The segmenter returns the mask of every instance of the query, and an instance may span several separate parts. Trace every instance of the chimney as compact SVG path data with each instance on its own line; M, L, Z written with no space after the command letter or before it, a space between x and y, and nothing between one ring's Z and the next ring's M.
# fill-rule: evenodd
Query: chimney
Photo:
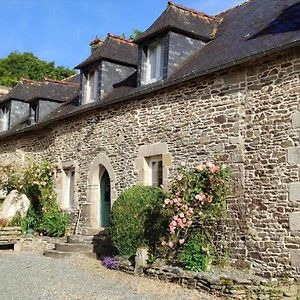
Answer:
M95 39L92 41L91 41L89 45L91 46L91 54L93 54L96 50L97 49L102 45L103 41L101 39L97 38Z

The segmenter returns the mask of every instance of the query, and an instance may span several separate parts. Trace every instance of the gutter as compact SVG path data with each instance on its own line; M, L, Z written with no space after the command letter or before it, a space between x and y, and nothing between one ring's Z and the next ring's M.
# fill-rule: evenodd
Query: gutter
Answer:
M34 127L27 127L15 132L10 133L8 132L2 135L0 133L0 140L6 137L29 131L34 131L45 127L57 121L82 114L82 113L89 112L96 109L105 107L122 102L134 99L141 95L145 95L176 85L183 83L190 80L194 79L226 69L235 66L251 61L251 60L261 58L268 55L271 55L279 51L285 50L293 47L300 46L300 40L289 43L281 45L279 46L265 51L254 53L238 60L234 60L228 63L211 68L191 73L187 75L180 78L177 78L156 84L147 88L113 100L105 103L96 103L88 107L84 106L83 108L73 112L47 120L39 124L35 124Z

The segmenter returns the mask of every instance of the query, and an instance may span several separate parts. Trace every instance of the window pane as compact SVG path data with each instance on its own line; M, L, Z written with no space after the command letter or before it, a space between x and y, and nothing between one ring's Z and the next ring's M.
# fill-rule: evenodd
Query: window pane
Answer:
M156 49L155 47L153 48L149 48L149 59L150 75L150 79L152 79L156 78Z
M160 54L159 52L160 58L159 73L158 77L162 78L163 76L164 59L164 50L163 43L159 44L161 45L160 50Z
M90 99L93 99L94 89L94 72L91 72L89 75L89 91Z

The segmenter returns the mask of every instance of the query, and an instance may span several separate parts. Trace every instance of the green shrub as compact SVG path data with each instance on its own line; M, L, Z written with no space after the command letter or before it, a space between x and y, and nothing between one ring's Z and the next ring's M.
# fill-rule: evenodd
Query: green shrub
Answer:
M110 231L112 240L114 245L120 254L125 255L133 255L138 247L141 245L148 245L153 251L158 244L167 227L168 222L168 218L163 214L164 192L159 188L139 186L135 186L123 192L113 205L111 217L111 226Z
M212 259L215 255L213 247L211 247L210 243L205 236L202 235L198 232L193 232L186 243L183 246L182 252L179 255L180 260L184 263L186 269L196 272L207 271L210 267L213 261Z

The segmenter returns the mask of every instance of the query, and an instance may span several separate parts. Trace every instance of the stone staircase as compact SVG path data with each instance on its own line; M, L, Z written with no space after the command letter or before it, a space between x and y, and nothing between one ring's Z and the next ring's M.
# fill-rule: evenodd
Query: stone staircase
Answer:
M0 230L0 250L8 250L10 249L17 250L17 244L20 239L21 235L22 235L22 231L20 227L2 227Z
M64 258L69 257L77 253L79 253L91 258L95 258L102 257L106 255L112 255L113 248L111 244L111 240L106 232L101 232L96 235L73 235L67 237L67 242L63 243L56 243L54 250L48 250L43 253L45 256L55 258Z

